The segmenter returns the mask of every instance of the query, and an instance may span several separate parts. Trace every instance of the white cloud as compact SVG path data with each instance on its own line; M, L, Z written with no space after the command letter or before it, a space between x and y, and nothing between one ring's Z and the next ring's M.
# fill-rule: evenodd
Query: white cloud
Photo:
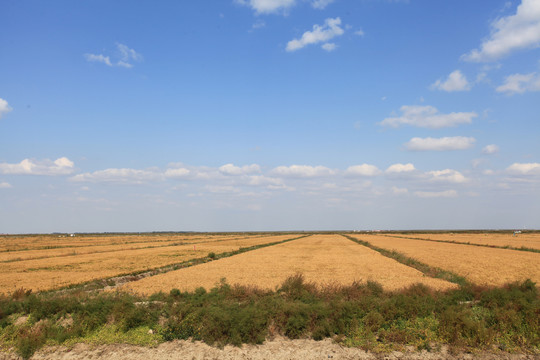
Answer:
M313 0L311 4L313 8L319 9L323 9L327 6L335 1L336 0Z
M11 188L12 186L12 185L6 182L0 182L0 189Z
M110 58L109 56L105 56L101 54L92 54L86 53L88 54L84 54L84 58L85 57L87 61L92 62L97 62L106 64L108 66L113 66L110 60Z
M276 13L282 11L286 12L290 8L296 4L296 0L235 0L236 3L247 6L251 7L258 14L263 14Z
M260 173L261 170L259 165L255 164L242 166L242 167L235 166L235 165L230 163L222 166L219 169L220 172L225 175L244 175L249 174Z
M261 20L262 19L257 19L257 21L252 25L252 29L257 29L264 28L266 25L265 21Z
M460 150L464 150L469 148L473 146L476 140L471 137L467 137L458 136L454 137L430 138L432 137L423 138L415 137L405 144L407 150L414 151L439 151Z
M506 169L507 173L518 175L536 175L540 174L540 163L515 163L511 165Z
M385 118L382 122L378 123L383 126L387 126L396 128L402 125L408 125L418 127L430 128L437 129L435 128L452 127L461 124L467 124L471 123L473 118L477 117L476 112L464 112L445 114L439 114L437 109L432 106L427 106L405 105L400 108L403 116L397 117Z
M322 166L295 165L294 165L289 166L279 166L272 170L272 173L278 176L287 177L309 178L316 177L329 176L334 174L334 171L326 167Z
M185 168L170 168L165 171L164 175L168 178L184 178L190 176L192 172L189 169Z
M438 182L459 183L464 183L468 181L468 180L463 174L458 171L451 169L447 169L443 170L437 171L432 171L425 173L430 177L430 181Z
M479 49L474 49L469 53L462 56L463 60L475 62L484 62L493 61L512 52L523 49L530 48L534 48L540 46L540 2L537 0L524 0L517 8L516 14L500 18L492 22L491 27L491 33L489 38L482 42Z
M1 119L3 115L8 113L8 112L12 111L12 108L9 106L7 101L1 98L0 99L0 119Z
M393 194L397 195L401 195L408 194L408 189L406 188L401 188L394 186L391 189Z
M506 77L504 83L496 88L496 92L505 93L509 95L520 93L520 94L529 91L540 91L540 75L533 72L528 74L516 74L510 75Z
M499 147L498 146L494 144L491 144L486 146L482 149L482 153L488 155L497 153L499 151Z
M436 89L445 91L450 92L463 91L467 91L471 89L471 85L463 74L462 74L460 70L456 70L450 73L445 81L443 81L440 79L430 86L432 89Z
M368 164L363 164L359 165L351 166L346 170L346 175L365 176L375 176L380 174L382 172L376 166Z
M330 52L336 49L337 47L337 45L333 43L326 43L321 46L321 48L324 50Z
M110 56L106 56L102 54L92 54L88 53L83 55L87 61L92 62L96 62L103 63L108 66L112 67L113 66L128 68L132 68L133 66L132 61L141 61L143 56L135 51L135 50L130 48L126 45L119 43L116 44L118 53L117 56L118 60L114 64L111 60Z
M344 33L344 30L340 27L341 23L341 19L338 17L333 19L331 18L326 19L324 25L314 25L312 31L306 31L300 39L295 39L288 42L286 47L286 51L292 52L300 49L308 45L322 42L326 42L331 39Z
M76 175L70 178L70 180L78 182L106 182L129 183L141 183L162 178L162 174L154 171L142 170L126 168L108 168L110 169L101 170L90 173L85 173Z
M362 37L365 36L365 32L361 29L356 31L355 30L354 34Z
M454 190L447 190L445 191L434 192L428 191L417 191L414 193L417 197L426 198L441 198L439 197L445 198L456 197L458 193Z
M25 159L18 163L14 164L4 163L0 163L0 173L16 175L66 175L71 174L74 170L74 163L66 157L62 157L52 161L47 159L42 161L38 161L29 159Z
M397 163L390 166L386 169L386 173L391 174L396 173L400 173L411 172L415 170L414 164L410 163L404 164Z

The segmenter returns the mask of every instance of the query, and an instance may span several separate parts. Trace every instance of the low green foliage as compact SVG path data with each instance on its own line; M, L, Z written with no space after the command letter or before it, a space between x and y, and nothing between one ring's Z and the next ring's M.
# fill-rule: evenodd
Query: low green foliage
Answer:
M506 351L540 352L540 298L537 287L529 280L499 288L482 288L469 285L445 292L437 292L419 284L400 291L387 292L376 282L358 283L347 286L318 287L305 282L301 274L288 279L275 291L227 284L224 279L209 292L202 287L191 293L172 289L169 294L158 293L146 298L120 293L94 293L78 292L59 294L48 293L36 294L21 290L8 297L0 297L0 347L14 348L19 355L26 359L44 345L61 344L68 346L81 342L96 344L124 343L148 346L175 339L193 339L220 346L227 344L261 343L270 335L281 334L290 338L312 337L317 340L334 336L347 346L358 346L374 352L383 352L408 346L428 350L443 344L472 349L491 349L495 346Z

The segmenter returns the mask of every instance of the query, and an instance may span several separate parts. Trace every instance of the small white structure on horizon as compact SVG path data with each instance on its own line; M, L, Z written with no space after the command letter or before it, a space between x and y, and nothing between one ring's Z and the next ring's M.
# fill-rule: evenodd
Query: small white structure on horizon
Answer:
M523 232L520 230L516 230L513 232L513 236L517 236L515 235L520 234Z

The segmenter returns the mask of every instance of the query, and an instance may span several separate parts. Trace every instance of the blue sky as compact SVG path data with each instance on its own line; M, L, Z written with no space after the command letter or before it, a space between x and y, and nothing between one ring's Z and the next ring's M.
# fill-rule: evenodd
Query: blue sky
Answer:
M0 233L140 231L190 230L205 231L390 229L540 228L540 0L491 1L431 0L240 0L200 1L7 1L0 4Z

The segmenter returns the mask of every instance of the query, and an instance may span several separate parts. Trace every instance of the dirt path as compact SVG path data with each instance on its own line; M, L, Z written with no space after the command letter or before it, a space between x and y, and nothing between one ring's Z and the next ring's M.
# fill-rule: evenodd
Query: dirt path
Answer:
M400 359L413 360L454 360L477 359L485 360L492 359L506 359L511 360L524 359L529 360L540 359L540 355L506 354L507 353L493 354L482 353L474 354L463 353L454 355L450 354L444 349L438 352L417 352L407 353L395 352L388 354L377 354L367 353L359 349L343 347L329 339L323 341L303 340L291 340L281 338L266 342L262 345L245 345L241 348L228 346L223 349L211 347L201 342L177 341L164 343L155 348L149 348L126 345L108 345L93 347L83 344L76 345L73 349L54 347L45 348L36 353L31 359L36 360L54 359L65 360L88 359L127 360L170 360L174 359L199 360L208 360L212 359L229 360L235 359L254 360L273 359L277 360L332 359L354 359L361 360L374 359L395 360ZM0 360L12 360L19 359L17 356L0 352Z

